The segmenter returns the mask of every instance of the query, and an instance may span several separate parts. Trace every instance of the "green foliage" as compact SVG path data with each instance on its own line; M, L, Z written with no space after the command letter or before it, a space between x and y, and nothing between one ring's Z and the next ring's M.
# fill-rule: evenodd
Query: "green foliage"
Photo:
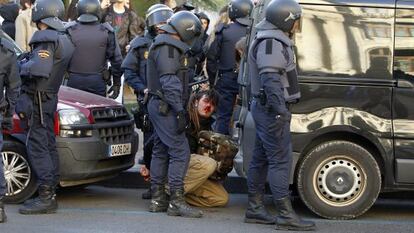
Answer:
M217 11L226 4L227 4L228 0L191 0L193 1L189 1L195 6L201 8L204 10ZM152 5L160 2L158 1L160 0L131 0L133 7L138 13L140 16L145 17L145 13L148 8Z
M145 13L146 11L151 5L159 3L159 0L131 0L132 6L133 4L133 8L138 14L138 15L144 18L145 18Z

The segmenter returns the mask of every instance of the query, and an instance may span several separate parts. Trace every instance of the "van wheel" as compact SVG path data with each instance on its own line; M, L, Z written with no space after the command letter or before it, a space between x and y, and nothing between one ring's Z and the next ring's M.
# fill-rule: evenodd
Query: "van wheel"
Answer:
M25 145L21 143L13 141L4 141L2 152L1 152L3 161L5 178L6 178L6 193L5 202L10 203L20 203L31 197L33 195L37 188L35 176L32 170L28 161Z
M304 158L299 168L299 172L297 178L297 186L300 196L303 201L313 212L322 217L330 219L351 219L361 215L367 211L374 203L377 198L381 188L381 176L379 167L373 156L364 148L354 143L346 141L329 141L321 144L312 149Z

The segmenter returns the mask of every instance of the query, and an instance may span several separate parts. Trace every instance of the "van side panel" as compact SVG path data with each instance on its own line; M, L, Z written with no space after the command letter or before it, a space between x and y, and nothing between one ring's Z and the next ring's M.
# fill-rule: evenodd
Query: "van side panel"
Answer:
M322 0L298 0L299 3L304 4L309 4L326 5L347 6L356 6L361 7L359 6L368 7L373 7L390 8L394 8L395 4L395 0L328 0L330 1Z
M393 123L395 142L395 172L396 182L404 184L414 184L414 104L413 106L414 99L414 1L404 1L398 0L397 4L395 33L394 78L397 82L397 86L394 91L393 102L393 115L394 119Z
M334 1L339 5L325 5L303 4L302 30L294 37L297 50L297 61L300 78L302 97L299 103L293 106L293 113L291 129L293 138L293 151L304 154L315 139L327 134L334 135L333 132L344 132L348 135L355 135L355 138L362 137L374 145L379 153L375 155L385 168L385 176L388 180L384 184L392 183L393 177L386 174L393 174L392 110L392 93L395 82L392 77L393 38L394 18L395 11L393 1L382 1L389 4L389 8L376 8L339 3L345 1Z

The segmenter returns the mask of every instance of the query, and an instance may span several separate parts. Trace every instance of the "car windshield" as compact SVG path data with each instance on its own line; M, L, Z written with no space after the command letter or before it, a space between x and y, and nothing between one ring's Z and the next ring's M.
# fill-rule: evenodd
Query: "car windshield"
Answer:
M13 47L17 56L19 56L22 52L22 51L18 46L13 39L8 36L1 28L0 31L0 38L3 39L7 40L14 45L13 46Z

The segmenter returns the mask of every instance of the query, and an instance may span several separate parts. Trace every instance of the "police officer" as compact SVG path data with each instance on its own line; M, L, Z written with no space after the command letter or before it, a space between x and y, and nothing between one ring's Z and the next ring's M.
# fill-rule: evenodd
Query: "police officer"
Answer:
M158 33L162 25L166 23L169 18L173 15L172 9L163 4L156 4L147 9L146 20L146 33L142 36L138 36L131 41L129 50L123 62L121 67L124 71L125 82L131 87L133 88L136 95L139 108L138 109L139 112L134 116L137 123L137 127L142 130L144 138L144 153L143 160L145 167L144 169L150 169L152 146L153 145L151 137L153 133L152 127L148 117L147 105L147 101L146 97L148 92L146 70L147 72L147 61L150 47L154 38ZM150 199L151 197L150 192L142 194L144 199Z
M157 36L150 50L148 62L148 86L151 96L148 106L148 110L150 118L155 130L153 151L151 165L151 182L152 198L149 209L152 212L163 212L167 211L168 215L190 217L202 217L202 212L191 208L185 201L183 195L183 180L187 169L190 156L190 152L188 142L185 134L185 130L188 122L184 108L184 103L186 103L188 98L188 79L187 75L188 61L186 53L193 41L201 33L201 24L198 18L192 13L184 11L173 14L168 23L160 28L164 33ZM170 200L168 204L165 188L167 177L169 186L170 196Z
M217 110L217 115L215 131L222 134L229 134L229 126L233 110L233 107L238 90L237 76L238 78L235 56L235 45L242 37L246 36L248 26L250 21L248 18L253 7L252 0L231 0L228 10L229 17L233 21L226 25L220 24L216 32L215 38L207 52L207 70L210 81L210 85L214 86L221 96Z
M64 26L61 19L64 15L64 6L62 0L37 0L32 11L32 20L37 26L39 30L33 36L29 44L33 50L27 62L21 65L21 74L23 81L22 92L30 96L33 103L33 111L31 118L31 122L30 129L28 133L27 146L28 157L37 177L38 191L39 196L24 203L23 207L18 210L22 214L35 214L54 213L57 209L57 202L55 198L55 188L59 182L59 161L56 146L54 129L56 112L58 99L58 92L74 50L74 46L68 36L64 32Z
M99 0L80 0L77 4L77 11L79 16L76 21L68 23L67 30L75 46L75 51L69 66L69 79L67 85L71 87L93 93L102 96L106 96L106 83L111 84L111 75L108 73L107 62L110 61L111 66L110 70L112 75L112 85L107 94L113 93L109 97L115 99L119 95L120 91L122 71L121 69L122 57L120 48L115 38L115 34L112 26L108 23L100 23L101 13L101 9Z
M295 0L272 0L266 8L265 19L256 26L258 32L251 46L248 57L249 73L251 80L251 92L253 96L251 111L256 127L256 140L252 159L249 166L247 182L248 182L248 208L245 215L245 222L270 224L275 222L274 216L270 216L263 205L264 188L267 174L274 202L277 210L276 223L276 229L283 230L313 230L315 226L313 222L302 220L293 210L289 197L289 176L292 163L291 152L290 122L291 114L287 106L291 103L296 103L300 96L292 42L289 37L294 33L298 26L301 15L301 7Z
M17 58L13 48L12 44L6 40L0 38L0 85L1 89L0 96L0 110L2 113L0 116L0 122L2 122L2 129L9 130L13 129L13 114L15 105L19 92L21 83L17 65ZM6 193L6 183L3 168L3 161L4 160L0 159L0 223L5 222L6 220L6 215L4 210L4 206L3 199ZM3 136L0 132L0 150L2 149L3 143Z

